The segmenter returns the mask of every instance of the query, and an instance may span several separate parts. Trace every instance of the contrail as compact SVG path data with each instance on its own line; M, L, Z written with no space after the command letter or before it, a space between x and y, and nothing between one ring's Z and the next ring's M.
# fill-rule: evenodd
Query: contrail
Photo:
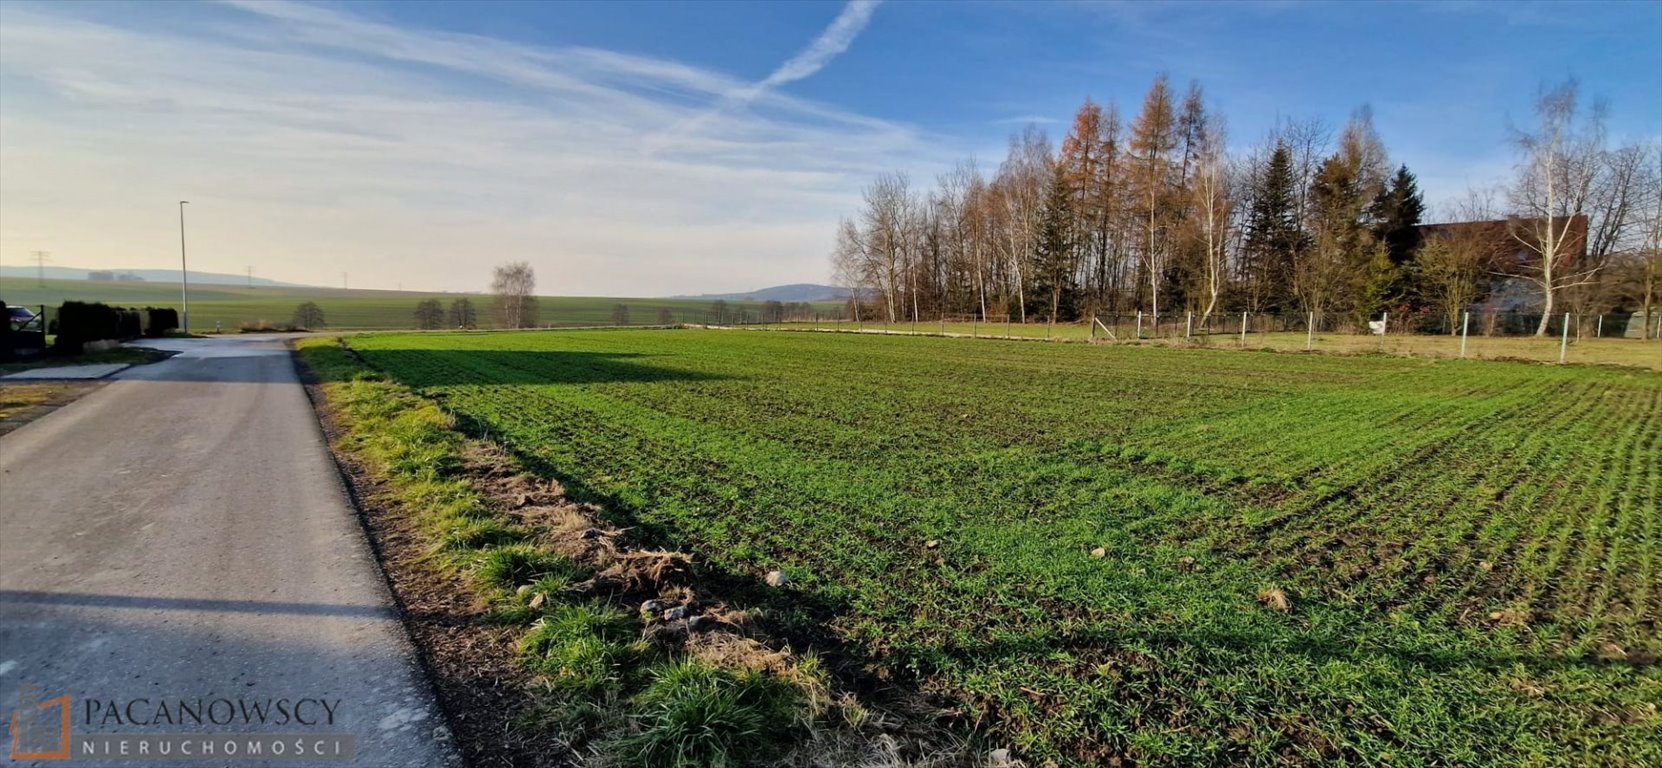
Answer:
M767 78L728 93L711 109L680 122L646 141L645 154L652 154L722 113L748 105L780 85L804 79L818 72L847 49L868 23L880 0L851 0L832 23L806 48L778 67Z

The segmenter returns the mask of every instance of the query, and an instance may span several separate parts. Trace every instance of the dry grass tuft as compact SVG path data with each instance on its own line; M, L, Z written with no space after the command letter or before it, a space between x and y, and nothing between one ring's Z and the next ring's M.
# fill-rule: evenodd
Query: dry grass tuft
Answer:
M1285 591L1279 588L1269 588L1262 591L1257 595L1257 599L1266 607L1277 612L1286 613L1291 611L1292 605L1291 599Z

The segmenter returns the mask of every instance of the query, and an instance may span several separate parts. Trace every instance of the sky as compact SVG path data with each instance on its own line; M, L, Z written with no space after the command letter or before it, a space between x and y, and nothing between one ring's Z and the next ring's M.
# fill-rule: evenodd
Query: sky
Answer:
M1010 134L1035 123L1058 141L1083 98L1117 102L1129 119L1155 74L1165 71L1180 88L1197 79L1239 150L1259 144L1279 119L1318 119L1335 128L1366 103L1392 159L1416 172L1433 208L1512 174L1511 130L1527 125L1537 89L1572 76L1608 105L1612 141L1662 141L1662 3L1103 3L753 2L733 3L40 3L0 2L0 264L21 265L43 250L57 266L155 268L179 263L178 200L184 199L190 268L322 285L464 291L485 289L492 264L530 261L544 295L651 296L735 291L793 282L829 282L827 259L838 218L858 210L861 188L878 174L899 169L924 186L964 157L996 169Z

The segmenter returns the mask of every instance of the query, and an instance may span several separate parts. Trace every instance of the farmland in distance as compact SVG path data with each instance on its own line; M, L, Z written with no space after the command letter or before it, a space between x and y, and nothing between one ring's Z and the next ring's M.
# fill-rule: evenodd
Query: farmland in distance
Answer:
M423 300L437 300L446 307L459 298L471 301L477 314L478 328L492 327L491 296L485 294L327 288L307 286L242 286L218 284L192 285L190 289L190 316L193 332L207 332L218 322L225 332L234 332L240 324L264 321L278 326L289 322L300 302L312 301L321 308L324 318L321 330L396 330L416 328L414 309ZM699 299L539 296L537 324L551 326L643 325L711 322L712 301ZM181 295L178 283L136 281L114 282L0 277L0 300L36 309L45 304L50 316L63 301L105 302L113 306L181 308ZM752 320L759 317L764 302L752 301L724 302L732 313L743 313ZM835 311L840 305L835 302L815 302L815 311ZM628 308L628 322L619 323L615 311L619 305Z
M1662 546L1662 377L1650 371L1499 363L799 333L671 330L369 335L348 340L368 363L437 400L536 469L605 506L642 537L695 553L709 577L747 585L776 567L792 576L784 591L755 586L744 596L789 635L834 650L884 680L930 694L969 728L1042 764L1256 764L1300 762L1659 764Z

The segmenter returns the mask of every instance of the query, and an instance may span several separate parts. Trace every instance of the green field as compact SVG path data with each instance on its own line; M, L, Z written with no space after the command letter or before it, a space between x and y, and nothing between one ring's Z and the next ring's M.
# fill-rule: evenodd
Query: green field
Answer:
M367 330L415 328L414 309L421 300L438 299L446 307L457 298L468 298L474 303L482 328L491 326L489 295L297 287L248 287L221 285L193 285L190 290L190 317L193 332L210 332L217 321L225 332L235 331L240 324L266 321L277 326L289 322L300 302L314 301L324 310L325 330ZM44 288L35 279L0 277L0 299L15 305L54 307L67 300L102 302L118 306L179 307L181 297L178 283L142 282L101 282L74 280L46 280ZM707 323L712 303L708 300L548 296L539 298L539 323L556 326L612 325L614 307L621 303L628 307L630 325L659 324L659 309L669 309L674 323ZM762 303L729 301L729 309L746 311L754 323ZM819 305L828 311L837 306L833 303Z
M642 538L695 553L706 577L741 586L778 567L793 577L783 594L758 587L743 593L781 632L859 663L876 677L937 696L963 726L1037 764L1133 764L1662 765L1662 639L1662 376L1646 371L1483 362L823 334L672 330L358 336L348 341L368 362L431 397L575 492L604 504Z

